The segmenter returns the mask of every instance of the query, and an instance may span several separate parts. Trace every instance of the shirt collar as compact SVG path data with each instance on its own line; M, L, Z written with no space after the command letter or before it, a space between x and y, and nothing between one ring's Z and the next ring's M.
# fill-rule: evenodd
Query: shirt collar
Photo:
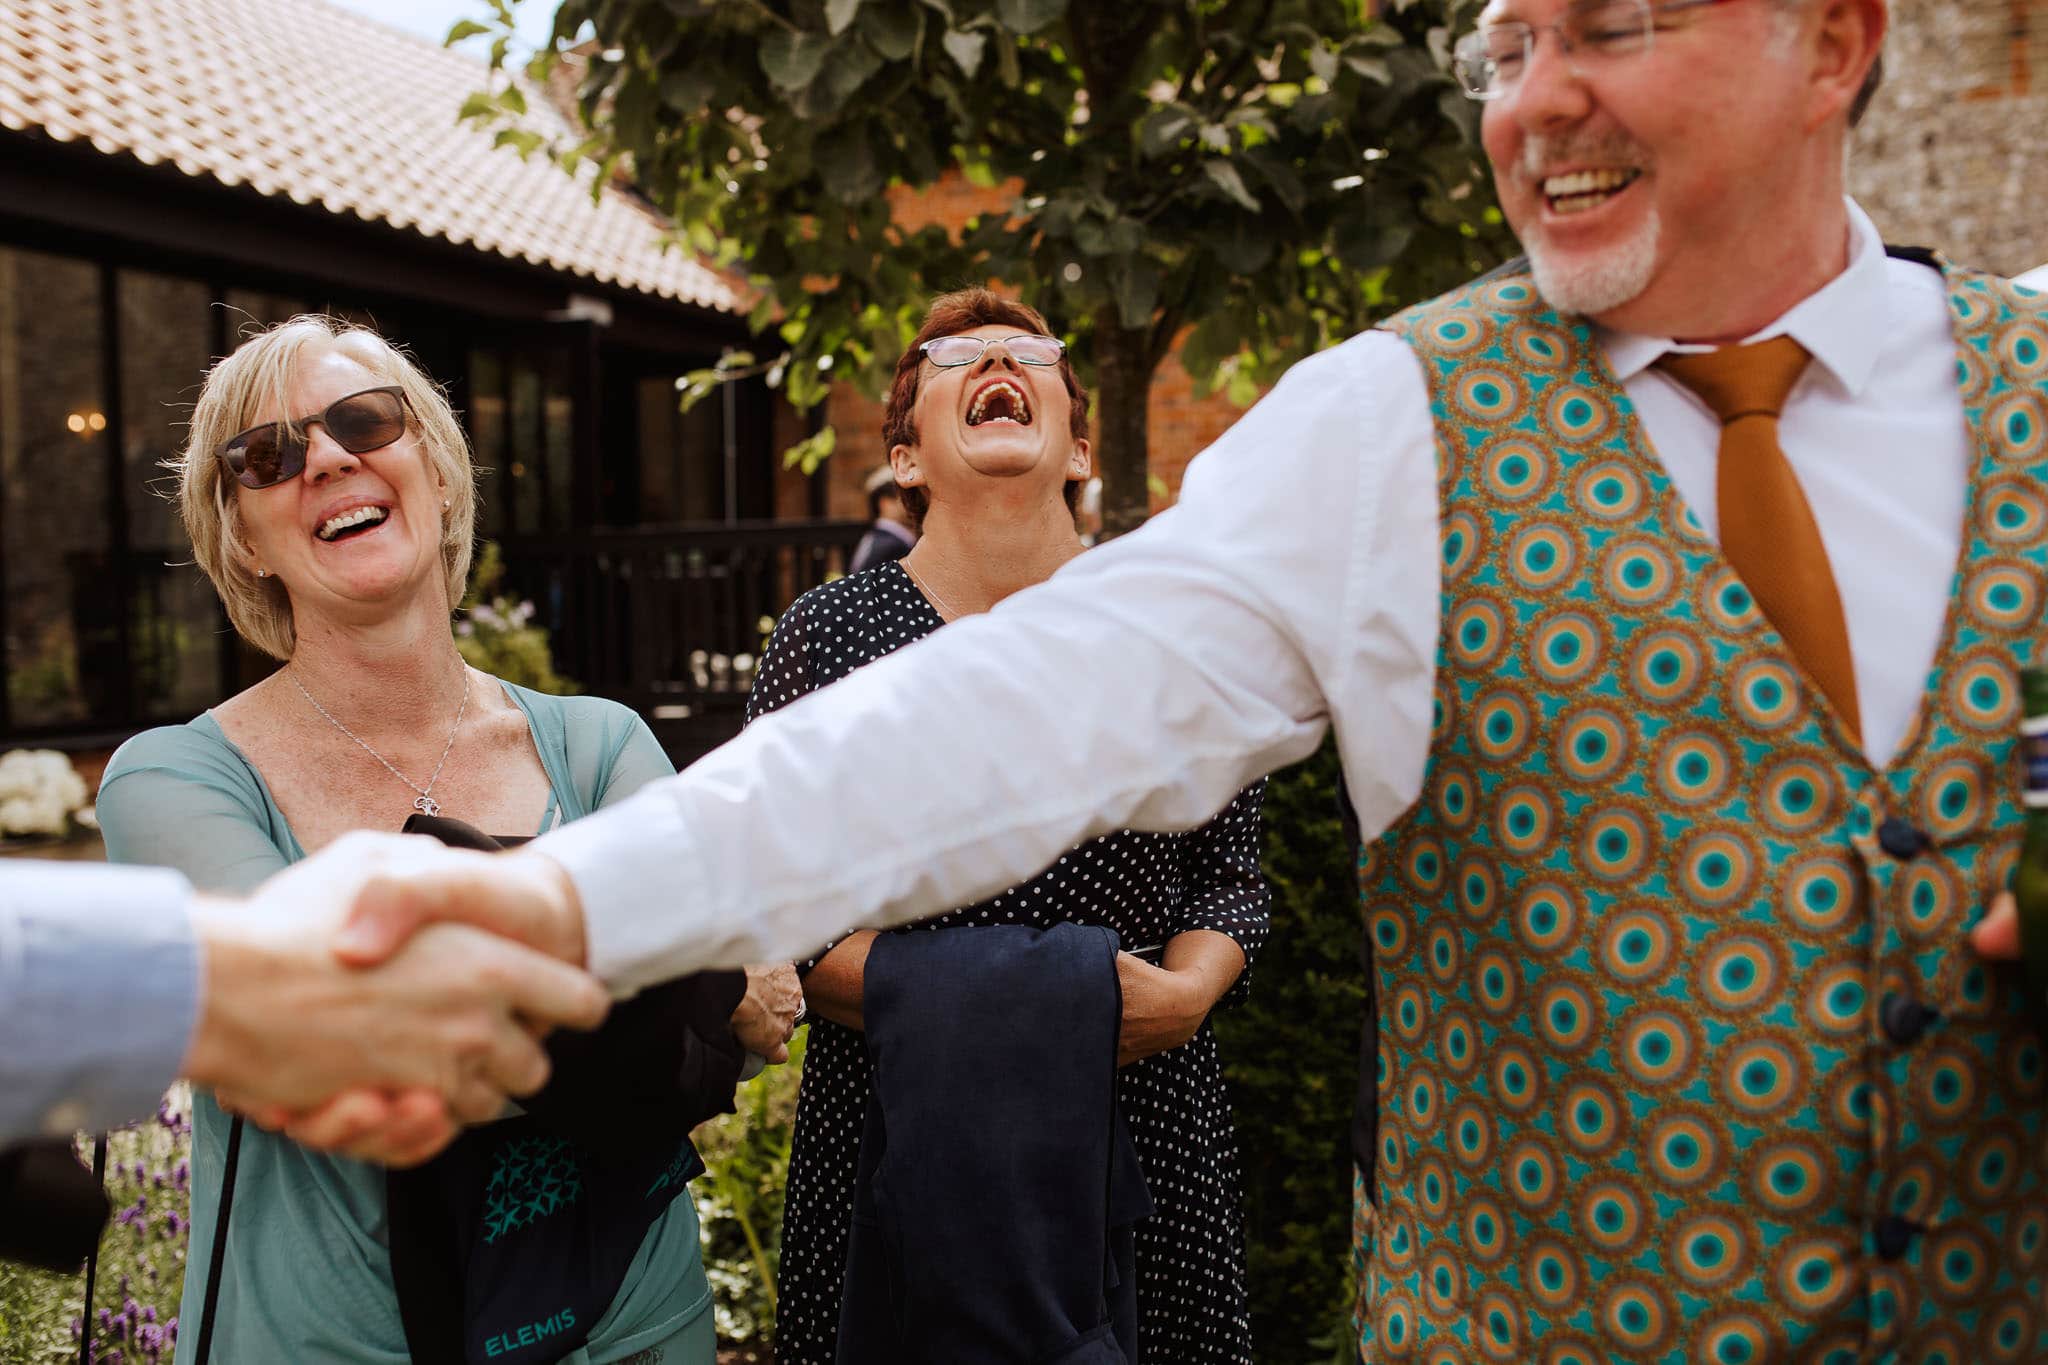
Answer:
M1744 342L1756 342L1783 335L1793 336L1852 396L1860 394L1874 372L1885 339L1889 281L1883 241L1869 218L1852 200L1845 201L1849 216L1850 262L1843 272ZM1595 327L1617 379L1625 383L1671 351L1698 351L1712 348L1676 345L1671 339Z

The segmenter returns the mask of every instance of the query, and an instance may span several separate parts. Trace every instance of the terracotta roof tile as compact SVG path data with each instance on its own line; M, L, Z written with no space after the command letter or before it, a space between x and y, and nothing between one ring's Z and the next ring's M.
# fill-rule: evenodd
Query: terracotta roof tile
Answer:
M5 0L0 5L0 127L75 142L256 191L673 300L728 312L748 307L746 287L679 248L664 248L664 222L646 203L611 185L593 202L588 166L573 180L542 155L522 160L514 150L492 146L492 134L455 122L462 101L488 82L485 63L317 0ZM537 90L529 90L527 127L552 138L574 140L573 127Z

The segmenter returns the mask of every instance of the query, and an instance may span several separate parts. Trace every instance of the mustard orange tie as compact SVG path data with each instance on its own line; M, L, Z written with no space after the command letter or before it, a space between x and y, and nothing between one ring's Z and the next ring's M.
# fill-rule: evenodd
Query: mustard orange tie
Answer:
M1790 336L1767 341L1694 354L1667 354L1659 367L1700 397L1721 421L1716 492L1722 551L1790 650L1827 697L1853 736L1861 737L1860 716L1851 651L1840 597L1820 533L1797 477L1779 443L1779 413L1811 356Z

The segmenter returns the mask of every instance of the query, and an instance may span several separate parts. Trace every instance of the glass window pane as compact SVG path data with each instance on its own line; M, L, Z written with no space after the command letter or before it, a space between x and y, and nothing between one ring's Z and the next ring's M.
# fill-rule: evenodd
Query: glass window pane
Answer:
M242 289L230 289L227 294L229 346L231 350L248 336L308 311L308 306L303 299Z
M4 547L5 635L0 644L11 723L17 727L57 725L117 715L121 687L119 602L104 589L109 580L108 541L107 395L103 392L99 271L88 262L0 247L0 547Z
M564 529L572 521L571 492L573 474L574 402L570 392L569 367L566 355L554 351L542 360L545 388L542 440L545 475L544 524L548 530Z
M502 536L510 525L508 514L513 492L504 452L508 435L504 368L498 353L476 350L470 352L468 366L468 409L464 415L474 448L481 504L480 529L484 536Z
M546 474L541 437L542 384L540 375L530 358L514 357L509 367L509 463L507 469L514 530L533 533L545 526Z
M652 377L639 380L637 401L642 482L642 520L650 523L716 521L725 520L722 393L713 392L684 414L672 379Z
M676 458L675 433L677 398L671 382L660 378L643 378L637 383L637 427L639 442L640 495L636 518L643 523L657 524L683 520L681 480Z
M125 270L118 275L123 465L129 524L132 670L135 703L150 720L188 719L223 697L221 633L228 628L214 589L192 562L191 548L175 509L176 478L163 467L179 451L209 357L209 288L196 281Z

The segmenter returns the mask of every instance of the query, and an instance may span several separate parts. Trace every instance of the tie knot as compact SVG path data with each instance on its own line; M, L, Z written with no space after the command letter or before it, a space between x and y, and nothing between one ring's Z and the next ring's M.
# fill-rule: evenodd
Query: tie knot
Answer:
M1659 367L1703 400L1725 426L1740 417L1758 415L1777 416L1796 381L1811 359L1806 349L1788 335L1757 343L1724 347L1705 353L1670 353L1657 362Z

